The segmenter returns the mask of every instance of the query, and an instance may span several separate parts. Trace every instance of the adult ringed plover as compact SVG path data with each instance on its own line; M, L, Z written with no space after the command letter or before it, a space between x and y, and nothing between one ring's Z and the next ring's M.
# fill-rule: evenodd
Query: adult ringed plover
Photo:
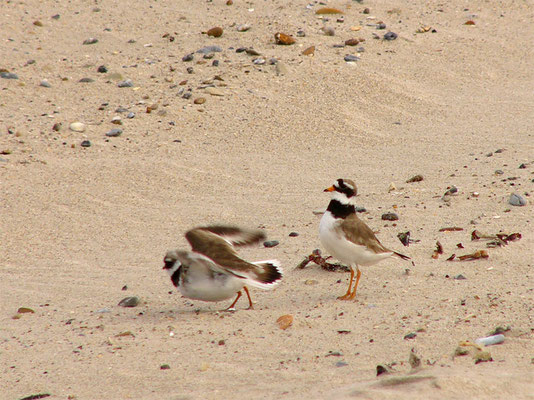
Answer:
M253 305L247 285L264 289L271 289L279 283L283 274L279 261L275 260L248 262L238 256L234 247L256 244L265 238L265 234L260 231L243 229L231 226L208 226L195 228L186 232L185 236L193 251L175 250L167 252L164 258L164 269L169 273L172 282L185 298L215 302L228 299L237 295L234 301L226 310L234 310L235 305L242 295L241 289L245 291L249 301L249 309L253 309Z
M332 196L326 211L321 218L319 229L320 240L325 249L335 258L349 266L351 273L348 290L343 296L337 298L343 300L350 300L354 299L361 275L360 266L369 266L394 255L406 260L410 258L383 246L373 232L356 214L354 200L357 193L357 188L354 182L348 179L338 179L332 186L324 190L324 192L331 192ZM353 290L352 285L356 271L356 280Z

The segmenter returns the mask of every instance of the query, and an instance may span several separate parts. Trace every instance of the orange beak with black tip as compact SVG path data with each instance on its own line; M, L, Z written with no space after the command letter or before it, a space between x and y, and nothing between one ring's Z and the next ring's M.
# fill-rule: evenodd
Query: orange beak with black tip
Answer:
M324 189L323 193L324 192L332 192L336 190L334 186L331 186L331 187Z

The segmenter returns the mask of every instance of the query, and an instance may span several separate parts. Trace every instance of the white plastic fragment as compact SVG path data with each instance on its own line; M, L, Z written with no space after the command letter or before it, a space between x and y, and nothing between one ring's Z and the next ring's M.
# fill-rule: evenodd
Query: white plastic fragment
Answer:
M475 339L475 343L479 345L488 346L503 343L505 338L503 334L498 334L496 335L491 336Z

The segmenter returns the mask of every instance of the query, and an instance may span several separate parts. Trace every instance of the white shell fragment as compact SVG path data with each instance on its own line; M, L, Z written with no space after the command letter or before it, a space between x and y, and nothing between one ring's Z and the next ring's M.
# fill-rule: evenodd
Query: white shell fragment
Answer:
M476 339L475 343L479 345L488 346L503 343L505 336L501 334L497 334L499 335L495 335Z

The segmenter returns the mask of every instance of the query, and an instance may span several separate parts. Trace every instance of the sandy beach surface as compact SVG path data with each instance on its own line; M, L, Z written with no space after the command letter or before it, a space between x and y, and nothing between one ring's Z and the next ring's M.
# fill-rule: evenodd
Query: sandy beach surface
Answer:
M13 0L0 3L0 345L0 396L1 400L38 399L352 399L534 399L534 50L534 5L530 2L461 2L380 0L315 2L303 1L226 0L90 1ZM280 259L286 276L274 291L251 290L256 310L246 310L246 300L240 300L234 313L222 312L231 302L209 303L182 298L162 269L165 251L188 246L183 233L194 226L217 223L264 229L270 240L280 241L276 247L254 246L239 252L248 260ZM358 205L367 209L360 215L385 245L411 257L414 263L393 258L363 269L356 302L336 300L346 289L349 273L327 271L312 263L300 270L295 267L319 245L318 224L330 196L322 191L338 178L352 178L359 187ZM504 331L504 343L486 348L492 361L475 362L473 346L466 356L453 356L460 343L489 335L499 327ZM493 249L487 240L470 240L474 229L485 234L520 233L522 238ZM458 256L485 249L489 257L459 262ZM117 306L127 296L138 296L141 304L131 309ZM275 44L277 31L293 36L294 45ZM292 315L293 324L283 331L275 321L282 315ZM414 242L405 248L396 236L408 230ZM509 205L510 194L517 193L527 205ZM323 7L337 8L343 14L316 14ZM212 27L222 27L220 38L205 34ZM396 212L398 221L381 220L386 212ZM409 362L411 351L421 360L414 369ZM431 258L439 240L444 254ZM392 371L377 377L378 364ZM442 196L452 185L459 190L452 196ZM420 173L423 181L406 183Z

